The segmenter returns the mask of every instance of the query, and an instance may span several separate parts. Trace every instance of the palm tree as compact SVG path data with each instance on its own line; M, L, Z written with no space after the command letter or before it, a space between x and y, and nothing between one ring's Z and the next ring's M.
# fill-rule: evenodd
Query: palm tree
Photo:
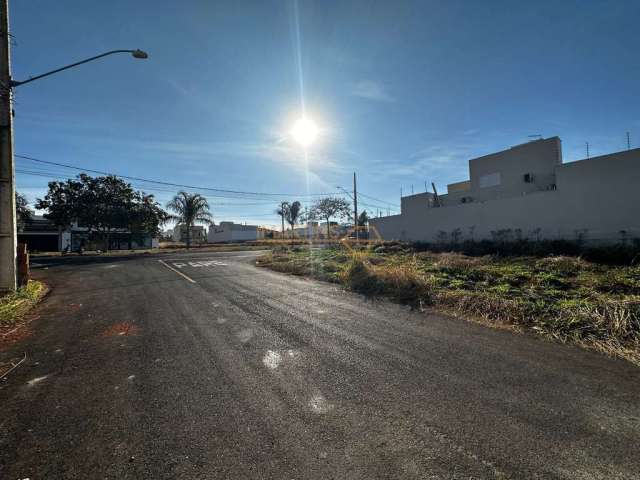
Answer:
M202 222L212 224L212 215L209 209L208 203L205 197L197 193L191 194L181 190L166 206L170 210L176 213L170 216L171 219L176 220L179 224L183 224L186 228L186 239L187 249L190 249L191 237L191 231L195 222Z
M292 242L294 237L294 229L300 218L302 213L302 206L299 201L295 201L290 204L286 210L286 214L285 219L290 224L291 228L291 236Z
M286 221L291 227L291 236L292 242L294 237L294 226L302 220L302 206L299 201L295 201L291 203L287 202L282 202L281 206L276 210L276 214L282 217L282 237L284 240L284 222Z

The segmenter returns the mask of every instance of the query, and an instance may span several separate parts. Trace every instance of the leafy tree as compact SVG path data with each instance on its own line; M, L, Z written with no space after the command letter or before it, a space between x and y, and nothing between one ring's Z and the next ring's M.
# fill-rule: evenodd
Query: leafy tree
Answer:
M134 190L131 185L115 176L92 177L83 173L74 179L50 182L48 191L44 199L37 199L36 209L47 209L45 216L60 227L67 228L75 221L82 227L88 228L89 236L103 240L107 251L110 247L111 234L127 229L137 235L157 233L159 225L166 221L167 217L153 197Z
M190 248L191 238L191 232L193 225L197 222L212 224L212 215L210 211L207 199L198 193L191 194L181 190L171 201L167 203L167 208L176 214L168 217L185 226L186 230L186 240L187 248Z
M28 202L26 196L17 192L16 192L15 196L16 210L16 215L17 227L19 231L23 230L25 225L31 221L33 215L33 211L28 206Z
M160 204L156 202L153 195L146 195L143 193L135 192L136 201L129 216L129 229L134 239L141 240L144 234L150 234L154 236L160 235L162 226L169 220L170 215L161 208Z
M364 227L368 225L370 217L369 216L366 210L365 210L361 212L361 213L358 217L357 221L359 227Z
M326 197L318 200L312 205L310 213L310 218L322 219L326 221L327 227L327 238L330 238L330 220L335 217L342 218L349 217L351 212L349 202L340 197Z

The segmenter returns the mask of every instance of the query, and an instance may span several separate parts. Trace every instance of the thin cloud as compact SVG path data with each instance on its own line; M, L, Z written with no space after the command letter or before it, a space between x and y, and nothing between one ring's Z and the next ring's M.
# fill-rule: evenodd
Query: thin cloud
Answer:
M383 85L377 82L370 80L364 80L354 84L351 93L355 96L374 101L385 102L391 102L395 99L388 93Z

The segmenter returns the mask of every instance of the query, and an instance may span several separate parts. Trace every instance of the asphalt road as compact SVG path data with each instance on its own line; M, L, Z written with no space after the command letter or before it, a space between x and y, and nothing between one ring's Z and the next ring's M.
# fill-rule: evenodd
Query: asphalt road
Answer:
M36 274L55 288L39 309L31 337L0 353L0 359L28 353L28 360L0 384L0 479L231 479L254 478L297 479L455 478L640 479L640 368L585 351L448 318L416 312L382 301L372 302L334 286L259 269L252 265L254 252L89 259L39 259Z

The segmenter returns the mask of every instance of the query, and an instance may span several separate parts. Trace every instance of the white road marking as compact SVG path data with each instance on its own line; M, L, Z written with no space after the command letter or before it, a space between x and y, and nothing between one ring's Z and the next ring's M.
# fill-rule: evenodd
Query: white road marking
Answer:
M48 375L43 375L45 376L37 377L27 382L28 386L32 386L42 381L48 377Z
M227 266L227 264L225 263L213 260L207 260L209 261L189 262L190 267L198 267L217 266Z
M188 263L174 262L171 264L175 267L181 269L187 266L187 265L194 268L206 267L215 266L226 266L229 264L213 260L207 260L205 261L189 261Z
M162 260L158 260L159 262L169 269L173 271L181 276L187 280L192 283L197 283L197 282L178 270L177 270L166 263Z

